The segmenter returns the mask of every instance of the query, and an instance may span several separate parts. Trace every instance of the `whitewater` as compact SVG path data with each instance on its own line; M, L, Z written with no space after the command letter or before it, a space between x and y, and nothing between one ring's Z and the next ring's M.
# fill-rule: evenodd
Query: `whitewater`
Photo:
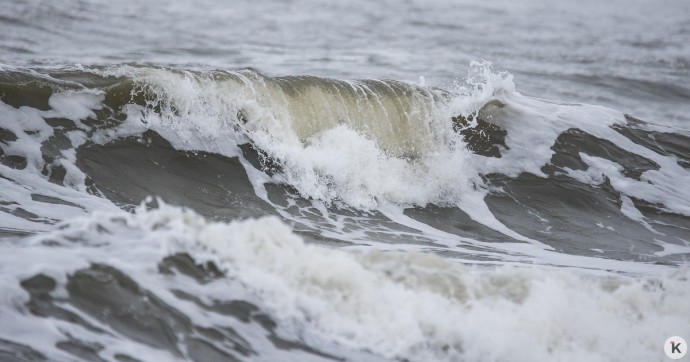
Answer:
M626 12L616 4L555 5L463 2L328 5L310 1L288 5L272 2L230 5L208 0L197 6L163 0L126 7L94 1L66 4L12 2L0 17L0 129L0 361L634 361L665 360L664 343L670 336L690 337L690 155L688 37L690 33L687 4L674 0L662 9L647 1L635 1ZM665 19L669 27L646 24L646 18ZM564 41L580 45L565 52Z

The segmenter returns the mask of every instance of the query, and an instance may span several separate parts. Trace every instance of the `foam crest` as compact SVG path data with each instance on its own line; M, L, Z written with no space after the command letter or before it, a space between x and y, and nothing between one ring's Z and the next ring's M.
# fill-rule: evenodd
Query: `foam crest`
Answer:
M463 139L454 131L447 103L451 94L426 87L394 81L347 81L310 77L266 77L250 71L225 73L223 77L147 69L135 71L135 78L144 83L144 91L154 94L150 107L142 109L144 122L178 147L197 150L208 150L234 156L238 152L229 143L249 140L270 158L281 165L282 174L273 181L282 181L297 189L302 196L332 204L364 210L374 210L384 205L411 206L424 206L430 203L445 206L459 206L477 220L502 231L516 236L491 216L485 206L477 208L477 202L486 192L479 174L467 162L470 152L465 148ZM487 94L475 97L477 101L466 106L479 109ZM496 90L485 90L492 93L501 93Z
M280 165L280 172L269 179L273 182L286 183L297 190L301 196L331 205L370 211L392 206L402 208L433 205L458 207L479 223L519 240L542 245L509 229L496 218L483 200L488 191L483 177L494 173L514 177L526 173L549 178L542 168L551 163L557 138L570 129L577 129L656 163L661 169L643 172L640 182L634 182L619 172L605 173L617 191L626 196L662 205L670 211L686 215L688 195L678 187L689 175L671 156L663 156L632 141L613 129L627 124L624 114L604 107L549 101L525 96L517 92L511 73L495 71L489 62L473 63L465 85L450 92L394 81L349 81L304 76L270 77L251 71L198 73L146 68L123 68L118 71L133 77L147 99L147 105L130 106L128 124L142 122L165 137L178 149L211 151L233 157L240 155L237 145L249 141L269 159ZM459 130L476 128L479 118L505 132L504 144L499 146L500 157L490 157L468 151L465 141L457 131L456 115L470 121ZM264 184L268 177L252 177L257 194L265 194ZM578 180L597 185L565 169L566 174ZM633 215L632 205L626 204L623 215ZM589 174L604 174L592 163ZM645 226L646 220L632 217ZM582 161L592 160L585 154Z

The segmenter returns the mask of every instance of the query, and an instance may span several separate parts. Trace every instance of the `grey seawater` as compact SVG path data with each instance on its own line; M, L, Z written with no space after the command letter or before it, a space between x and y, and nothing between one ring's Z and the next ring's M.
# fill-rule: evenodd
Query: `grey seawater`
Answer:
M521 253L491 254L479 246L458 251L427 235L395 222L381 212L332 207L325 212L285 183L266 183L267 201L256 193L248 164L269 174L281 170L250 144L243 144L239 156L176 149L166 138L152 131L99 143L88 140L70 153L70 132L106 129L126 118L124 104L133 103L159 113L158 105L135 99L129 79L95 76L94 72L124 65L199 72L253 68L270 76L310 75L342 79L388 79L422 82L450 92L463 82L471 61L484 59L514 75L518 92L537 98L601 105L629 114L630 125L615 130L634 143L676 161L684 170L690 167L690 3L684 0L584 1L555 3L548 1L350 1L337 3L314 1L117 1L84 0L63 2L0 0L0 98L4 118L14 110L31 114L56 108L49 98L60 90L97 90L106 93L105 107L80 124L64 117L44 118L54 134L38 148L45 185L28 191L23 205L10 187L0 189L0 211L43 227L32 229L0 224L3 299L0 308L0 361L81 361L388 360L508 360L509 356L547 361L547 349L587 351L581 344L539 346L539 330L552 326L545 321L529 323L561 295L575 297L554 315L595 315L613 300L637 321L624 330L615 319L602 319L639 345L656 342L639 338L638 328L686 333L681 304L688 278L632 281L619 282L611 272L600 285L585 277L563 284L536 273L524 279L512 279L510 271L480 282L477 295L456 297L469 316L495 297L506 302L488 313L519 326L514 331L529 330L526 345L494 357L487 348L472 356L477 339L435 339L442 329L429 329L422 342L398 353L377 351L377 345L346 343L354 332L336 340L322 330L318 313L307 309L303 323L282 319L274 304L227 268L220 257L204 259L193 250L174 250L177 235L167 236L164 216L148 229L118 214L97 215L100 204L79 194L59 194L70 187L70 163L84 174L85 194L102 199L105 206L132 212L149 194L196 211L208 220L224 222L278 214L291 222L296 234L317 246L353 247L352 242L339 239L329 218L340 221L344 230L368 242L354 245L357 250L414 246L450 260L497 264L514 257L520 264ZM502 191L489 193L485 201L498 220L523 236L539 240L564 256L603 260L596 270L617 269L617 262L673 270L687 262L690 218L637 198L631 201L653 230L623 214L621 194L607 181L596 187L572 180L563 170L587 170L579 152L621 164L622 174L638 182L643 172L661 168L654 162L576 128L563 132L553 145L554 157L541 169L547 178L525 173L513 178L498 174L483 175L486 183ZM511 245L516 240L475 221L458 208L430 205L407 208L403 215L445 233L486 243ZM3 185L35 187L21 173L31 171L31 159L2 152L0 159ZM427 293L425 279L413 273L409 281L395 271L429 267L432 282L446 270L406 260L380 274L407 283L404 288ZM472 152L492 154L505 136L489 127L480 137L469 131L464 136ZM23 124L25 134L10 130L7 117L0 120L0 142L4 145L43 132ZM71 221L71 214L40 215L29 208L41 203L79 210L89 221ZM549 281L558 285L543 305L521 311ZM589 330L570 319L548 331ZM456 285L448 281L451 297L474 289L475 284ZM574 305L592 291L595 304ZM606 361L602 346L596 346L594 356ZM172 242L147 245L154 236ZM344 303L358 295L343 293ZM569 360L588 355L574 353ZM12 337L33 336L20 341Z
M446 87L465 75L469 61L485 59L516 76L519 91L536 97L609 106L650 122L675 125L687 130L690 117L688 80L690 72L690 4L683 0L584 1L555 3L543 0L515 1L350 1L337 4L313 0L291 2L202 0L194 3L169 0L107 2L103 1L74 1L57 3L47 0L25 1L2 0L0 51L2 63L35 66L69 64L147 63L177 65L183 67L233 69L253 67L265 72L284 75L309 74L349 79L372 78L416 80L422 75L432 84Z

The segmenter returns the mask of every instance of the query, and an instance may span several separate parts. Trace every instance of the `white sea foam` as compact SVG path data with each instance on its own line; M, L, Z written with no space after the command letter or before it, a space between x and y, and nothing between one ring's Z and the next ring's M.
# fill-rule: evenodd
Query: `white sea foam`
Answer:
M99 92L89 91L79 92L68 91L54 93L49 100L50 110L42 111L28 107L15 108L0 101L0 126L13 134L17 139L0 142L0 146L5 155L20 156L26 163L26 167L22 169L0 164L0 181L2 185L2 201L11 212L29 213L30 217L21 219L3 213L0 228L22 231L39 231L49 229L49 224L94 210L114 210L118 208L108 200L86 193L85 174L75 165L76 157L76 148L88 140L85 131L79 130L71 131L66 134L69 144L60 150L52 162L46 162L42 150L44 143L54 136L54 129L46 122L46 118L65 118L71 120L77 127L83 127L81 122L89 117L95 117L93 111L101 108L102 97ZM50 182L48 176L43 173L44 169L50 169L61 166L64 170L63 185Z
M69 274L92 263L104 263L120 269L154 295L202 325L230 325L254 337L249 343L261 343L262 338L225 317L200 310L191 303L176 298L168 288L183 289L204 300L229 300L242 297L268 310L286 335L296 335L311 345L369 351L388 358L405 358L413 361L466 359L480 361L512 360L525 361L614 361L655 360L666 336L687 333L690 322L688 270L656 277L632 278L618 275L539 267L465 267L455 261L427 254L345 250L307 244L275 217L226 223L209 222L190 211L164 205L159 210L97 214L65 222L60 229L34 238L31 243L10 253L6 250L0 253L3 290L0 337L13 341L29 342L43 352L60 357L64 352L50 346L70 333L103 345L102 357L133 350L142 359L173 358L134 341L123 342L117 334L108 336L59 320L46 320L21 312L26 298L17 282L41 272L58 281L57 296ZM173 279L157 274L155 266L164 256L184 251L200 262L213 261L225 271L226 277L209 284L187 283L182 276ZM23 255L32 257L31 267L18 267ZM108 327L94 321L101 329Z
M230 271L261 294L277 314L300 327L305 327L357 348L371 349L385 355L423 360L433 359L452 360L461 356L473 360L546 360L556 358L560 360L620 360L652 358L658 354L657 336L685 326L690 320L686 304L687 280L684 274L677 275L678 285L665 290L648 282L620 277L599 277L582 273L528 268L471 269L445 259L418 253L351 253L305 244L274 218L228 225L218 224L209 225L193 238L194 242L209 248L229 262ZM232 241L222 235L234 235ZM626 336L624 341L613 336ZM635 343L636 348L624 348Z
M37 215L28 219L2 212L0 227L32 232L49 231L32 239L0 245L0 283L3 289L0 337L10 341L31 341L41 352L62 360L70 357L54 345L69 335L105 346L98 354L111 361L118 352L141 356L146 360L172 360L179 358L113 332L108 337L67 321L35 317L26 310L27 295L18 282L41 272L59 282L53 296L66 297L65 282L72 273L95 262L113 266L201 325L225 325L246 332L268 360L304 357L297 352L284 353L271 347L262 331L178 299L169 289L182 288L204 300L250 300L270 312L284 335L297 335L304 342L333 351L370 351L383 357L416 360L616 360L655 359L665 336L685 333L689 322L687 270L672 272L665 266L570 255L552 251L539 241L524 238L498 222L483 199L487 191L480 176L494 171L513 176L526 171L545 177L540 168L550 160L555 139L568 128L578 128L659 164L659 171L645 171L639 180L628 179L615 162L581 153L588 170L567 172L572 178L597 186L607 178L621 195L621 212L652 229L630 198L656 202L677 213L685 213L685 193L677 187L687 173L672 159L636 145L609 127L625 121L620 113L599 107L561 104L525 97L516 92L510 75L493 72L484 64L478 68L476 82L460 96L433 105L435 119L405 118L405 127L414 127L415 120L431 128L417 136L426 139L413 156L400 151L383 128L375 129L330 120L308 130L295 131L294 111L274 111L249 80L233 76L225 83L205 75L146 69L143 75L124 66L122 72L138 78L154 96L148 106L126 105L127 119L118 128L85 132L83 121L101 107L102 95L94 92L56 92L47 111L12 107L0 102L0 125L18 137L1 145L5 154L26 157L28 167L22 170L0 165L5 208ZM241 159L257 194L269 202L265 182L285 182L315 201L311 206L334 226L323 234L366 242L369 248L333 249L307 244L275 217L227 224L208 222L196 214L169 206L127 215L109 201L87 193L83 172L76 167L76 149L89 139L100 144L152 128L180 149L209 151ZM464 266L452 260L415 252L413 247L395 246L404 252L385 252L365 233L350 236L337 217L330 215L323 202L364 210L376 210L413 230L399 233L403 237L423 235L444 247L500 260L511 266ZM403 214L404 207L430 204L459 206L474 219L519 241L511 243L485 243L437 230ZM452 115L476 114L508 131L502 159L487 158L469 152L446 120ZM166 256L183 250L199 261L211 260L223 267L229 278L205 285L157 275L156 264ZM78 128L65 134L69 144L49 166L61 165L65 170L64 186L50 182L41 172L46 165L40 148L55 132L44 120L50 117L70 118ZM283 173L270 177L243 159L237 145L249 140L282 163ZM669 243L661 235L652 242L664 248L656 256L688 254L687 246ZM640 277L621 276L603 270L623 271ZM524 266L534 262L564 267ZM67 219L58 230L48 224ZM94 319L65 303L84 319ZM592 268L590 272L566 267ZM247 122L236 117L240 110ZM109 326L92 321L107 331Z
M315 208L321 203L368 211L399 209L430 204L458 207L479 223L538 248L525 245L511 251L545 260L563 260L561 255L550 255L542 241L527 238L506 227L496 218L483 200L488 191L481 175L499 173L513 177L525 172L544 177L542 167L550 162L556 140L566 130L576 128L613 143L618 147L657 162L661 169L644 172L640 181L632 180L613 168L616 163L581 153L580 157L591 167L585 171L566 170L574 179L597 186L607 177L621 195L664 205L671 211L686 215L689 196L679 186L690 174L672 159L635 144L611 127L627 123L621 112L597 106L559 103L524 96L516 91L512 75L494 70L489 63L474 63L466 85L449 94L411 84L402 95L394 92L400 84L378 82L362 83L308 77L270 78L252 72L194 73L161 69L118 67L107 73L132 77L150 97L149 107L128 105L126 127L128 133L137 124L153 129L179 149L216 152L231 157L242 156L236 145L249 141L281 164L282 172L269 178L243 161L257 194L269 202L264 184L270 182L286 183L297 190L302 197L313 199ZM485 157L468 151L462 138L452 130L451 117L477 115L507 131L502 158ZM634 205L626 203L623 213L648 228L649 223L635 212ZM310 221L298 218L274 205L287 218L307 225ZM403 106L388 98L386 92L394 93ZM358 238L340 233L340 237L351 241ZM405 226L421 230L408 222ZM613 165L602 169L603 162ZM324 214L329 225L334 223Z
M176 149L212 152L241 159L257 194L272 205L264 185L268 182L286 183L313 202L331 228L318 232L353 242L376 242L360 231L349 232L321 206L330 204L367 211L382 211L389 216L400 215L405 208L430 204L458 207L478 222L526 244L515 243L490 245L446 234L440 243L461 248L465 245L515 254L499 258L506 261L531 259L553 264L592 267L601 263L573 257L569 262L539 240L528 239L500 223L484 201L487 190L481 175L497 173L513 176L526 172L544 177L541 167L549 163L556 138L569 128L578 128L657 163L661 168L644 172L638 181L628 178L614 162L580 153L580 157L590 167L584 171L567 170L570 177L597 186L607 179L622 196L622 213L653 230L634 204L626 202L631 197L662 205L670 211L687 215L688 194L680 185L690 175L672 157L663 156L630 141L610 127L626 121L621 113L601 107L550 102L519 95L510 74L494 71L488 63L475 63L467 85L454 94L398 82L353 82L314 78L269 78L249 71L196 73L154 68L115 67L107 74L131 77L145 93L149 103L145 106L129 104L122 109L128 118L117 127L90 131L79 129L65 133L72 146L62 150L59 157L46 166L41 154L41 145L54 134L43 118L60 117L70 119L81 129L83 120L102 107L102 91L56 92L50 99L51 110L41 111L26 107L18 109L2 104L4 127L17 135L18 140L2 146L5 153L26 157L29 167L21 171L2 166L7 179L14 180L11 202L49 222L73 216L87 210L115 207L108 201L85 193L85 174L75 166L75 149L89 139L100 144L153 129L167 139ZM507 131L502 158L485 157L468 151L461 136L452 130L451 116L475 114ZM237 146L248 141L281 163L282 172L270 177L244 160ZM66 189L48 182L40 172L44 167L64 167ZM394 219L434 240L441 234L404 216ZM80 207L35 201L27 185L48 195ZM308 225L313 222L296 216L273 204L284 217ZM642 266L621 265L619 270L636 270Z
M282 164L282 181L296 188L303 197L363 210L374 210L384 205L422 206L432 203L444 206L458 206L479 222L519 239L526 240L497 221L481 200L487 192L474 166L467 163L471 156L460 136L452 131L451 115L442 96L434 96L433 89L374 82L370 84L326 80L324 85L314 84L289 88L291 92L302 92L296 97L266 78L236 74L222 80L191 74L181 74L163 70L119 70L145 83L145 89L159 96L154 102L163 110L159 113L146 108L129 114L164 136L177 148L212 151L231 156L238 154L233 142L246 142L245 135L260 149ZM462 114L477 111L489 95L467 97L475 101L466 104ZM247 123L242 125L234 116L240 110ZM407 87L405 93L398 94L395 87ZM409 98L390 98L386 92L393 92L397 96Z

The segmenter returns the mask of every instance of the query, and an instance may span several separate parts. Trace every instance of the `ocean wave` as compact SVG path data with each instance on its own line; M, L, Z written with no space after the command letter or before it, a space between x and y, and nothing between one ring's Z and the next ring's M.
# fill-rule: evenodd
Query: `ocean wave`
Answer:
M467 267L455 261L429 254L346 250L308 244L275 217L220 223L210 222L191 211L161 204L154 210L139 209L134 212L97 213L64 222L55 230L27 240L22 248L1 253L3 292L0 337L3 346L25 345L25 354L57 360L93 356L106 360L127 358L179 360L202 360L213 358L272 360L294 357L312 360L337 359L344 354L368 360L524 360L603 361L655 359L664 336L672 335L689 324L687 269L660 276L637 278L593 272L525 267ZM24 258L33 259L27 267Z
M57 221L103 208L132 207L149 193L168 197L215 217L258 216L271 212L300 225L321 239L358 244L372 242L372 232L388 244L402 235L421 244L486 257L506 261L539 260L550 264L601 267L594 256L670 264L682 262L685 251L689 196L682 186L689 177L687 151L682 146L683 134L644 130L638 121L605 107L547 101L518 94L511 74L494 71L488 63L475 63L465 83L450 91L408 82L377 80L350 81L306 76L271 77L252 70L195 72L177 69L127 66L43 70L5 69L0 86L5 95L2 106L2 174L8 190L3 214L6 233L44 230ZM428 212L437 206L466 219L469 227L443 226ZM360 226L361 216L375 213L385 227ZM564 261L561 252L589 257ZM251 205L245 213L233 211L232 205ZM641 265L623 264L621 270L637 270ZM228 197L228 190L241 191L243 196ZM582 232L590 233L593 242L582 241ZM193 157L189 162L173 161L179 157ZM642 139L658 136L654 145Z

